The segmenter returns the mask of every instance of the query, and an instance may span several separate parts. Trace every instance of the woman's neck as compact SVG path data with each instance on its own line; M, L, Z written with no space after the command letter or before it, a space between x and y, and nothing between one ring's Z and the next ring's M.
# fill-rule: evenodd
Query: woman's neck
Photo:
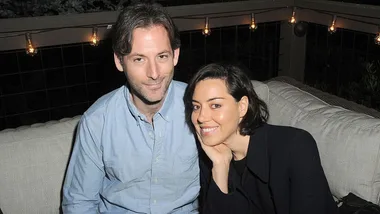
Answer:
M250 137L249 135L244 136L239 134L236 134L236 135L228 141L230 142L225 144L232 150L234 160L239 161L237 160L241 160L246 157L247 154Z

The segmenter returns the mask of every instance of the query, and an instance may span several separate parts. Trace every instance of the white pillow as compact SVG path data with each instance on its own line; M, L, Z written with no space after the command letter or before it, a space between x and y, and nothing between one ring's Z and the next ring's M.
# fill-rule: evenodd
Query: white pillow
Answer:
M355 112L336 106L330 105L312 95L289 84L275 81L267 83L270 91L268 109L269 107L270 117L269 123L281 125L286 125L301 128L311 133L317 142L323 168L333 195L340 198L351 192L361 197L374 203L379 204L380 190L380 163L379 159L380 141L380 120L364 114Z

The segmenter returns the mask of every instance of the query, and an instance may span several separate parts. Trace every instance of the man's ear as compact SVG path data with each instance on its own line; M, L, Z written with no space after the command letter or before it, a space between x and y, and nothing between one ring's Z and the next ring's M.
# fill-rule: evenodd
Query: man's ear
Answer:
M173 58L173 62L174 66L176 66L178 62L180 52L180 48L178 48L174 50L173 54L174 54Z
M239 114L240 118L243 118L246 114L248 110L249 104L249 100L247 96L243 96L238 103L239 105Z
M117 56L115 52L114 55L114 61L117 69L121 72L123 72L123 66L122 57Z

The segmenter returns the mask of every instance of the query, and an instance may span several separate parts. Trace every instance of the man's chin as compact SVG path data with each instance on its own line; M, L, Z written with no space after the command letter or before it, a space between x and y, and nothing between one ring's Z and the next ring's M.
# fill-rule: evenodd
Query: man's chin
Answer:
M164 96L161 96L157 97L144 97L143 102L148 105L154 105L160 103L164 98Z

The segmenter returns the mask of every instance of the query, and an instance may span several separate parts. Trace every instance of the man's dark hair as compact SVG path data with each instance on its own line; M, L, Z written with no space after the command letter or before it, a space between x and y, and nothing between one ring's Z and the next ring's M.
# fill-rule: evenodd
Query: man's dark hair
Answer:
M171 45L172 51L180 47L180 36L177 28L174 23L172 19L164 7L159 4L155 3L138 3L127 7L121 11L118 17L114 27L113 44L113 50L118 57L121 57L127 55L131 52L132 46L132 39L133 30L137 28L146 28L151 27L156 25L160 25L164 27L168 34Z

